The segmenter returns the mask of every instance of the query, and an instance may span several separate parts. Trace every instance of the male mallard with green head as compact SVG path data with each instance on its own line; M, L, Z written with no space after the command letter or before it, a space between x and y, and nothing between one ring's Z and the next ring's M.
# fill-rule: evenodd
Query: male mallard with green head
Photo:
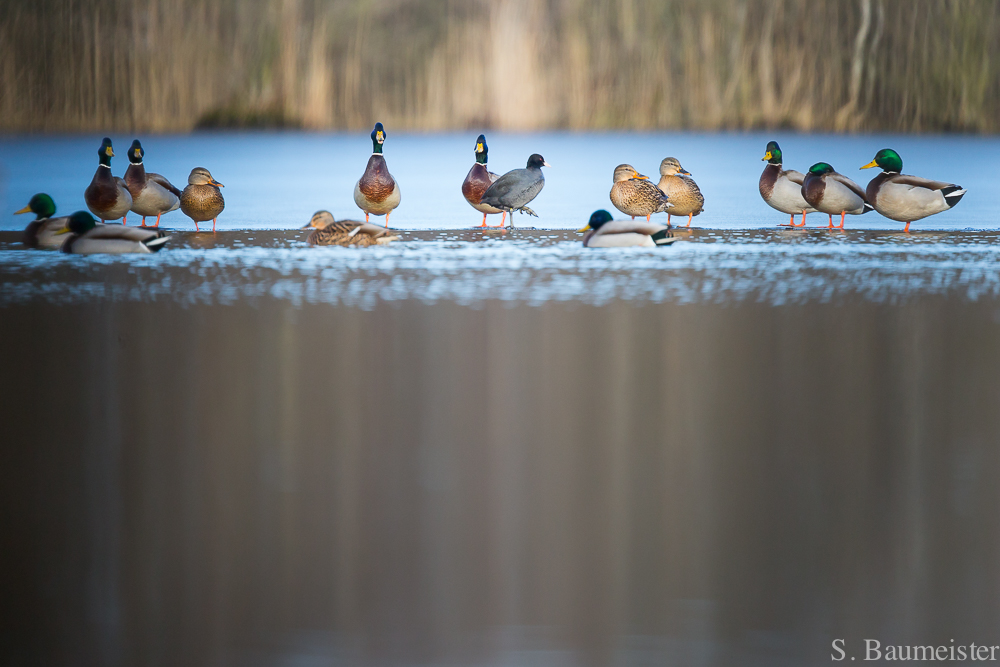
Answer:
M132 198L131 211L142 216L142 226L146 227L145 220L147 216L156 216L155 228L159 226L161 214L179 209L181 191L171 184L168 179L156 173L146 172L143 164L144 150L138 140L134 140L128 152L130 164L125 173L124 180Z
M373 245L385 245L399 238L386 229L370 223L350 220L343 221L336 221L330 212L323 210L316 212L303 228L313 230L306 239L310 245L330 245L367 247Z
M867 199L881 215L896 221L907 223L903 231L908 233L911 222L936 214L954 207L962 198L967 191L960 186L955 184L931 180L902 174L902 159L893 149L883 149L878 152L873 160L860 169L879 167L884 171L869 182L866 191Z
M111 168L111 159L114 155L111 139L105 137L98 152L99 158L99 165L91 183L85 191L85 201L90 211L102 221L122 219L125 225L127 221L127 215L132 205L132 197L123 179L112 176Z
M208 169L201 167L196 167L190 173L187 185L181 194L180 205L182 212L193 220L198 231L198 223L209 220L213 220L213 233L215 232L218 215L224 210L225 202L220 189L224 186L213 178Z
M56 206L51 197L43 192L34 195L25 207L15 212L15 214L34 213L37 217L25 228L23 242L26 247L33 248L58 249L64 240L58 233L66 224L68 217L55 218Z
M470 169L462 185L462 193L466 200L477 210L484 213L483 221L481 227L487 227L486 218L488 214L502 213L501 227L505 225L506 211L480 202L485 191L500 177L498 175L489 171L487 165L488 148L485 137L482 133L477 139L475 147L475 153L476 161Z
M699 215L704 209L704 197L689 172L684 169L676 158L670 157L661 160L660 171L661 177L657 185L668 197L673 206L668 212L668 226L670 223L671 215L688 216L686 227L690 227L693 216Z
M761 160L768 162L760 177L759 184L759 190L762 197L767 204L777 210L790 215L790 222L786 225L782 222L780 226L805 227L806 214L815 211L803 197L801 189L806 175L794 170L782 170L782 152L777 142L771 141L767 143L765 155ZM799 225L794 223L794 215L802 212L802 221Z
M118 225L97 224L93 217L84 211L77 211L68 218L65 227L58 233L67 235L61 247L62 252L73 254L125 254L140 253L145 254L157 252L163 247L169 237L162 231L135 227L131 228Z
M821 162L810 167L801 188L802 196L808 204L818 211L827 213L830 217L828 229L844 229L845 214L860 215L873 210L860 186L850 179L836 172L831 165ZM832 217L838 213L841 217L840 225L835 227Z
M601 209L592 214L587 225L577 231L586 233L583 238L583 246L593 248L636 247L649 247L671 245L676 239L672 236L668 226L646 221L614 221L608 211Z
M610 193L610 198L614 206L624 213L631 216L633 220L637 216L645 216L648 223L653 213L667 212L673 205L668 199L666 194L648 180L648 177L640 174L631 165L622 164L615 168L613 186Z
M388 217L392 210L399 206L401 198L399 186L389 172L382 153L384 141L387 135L382 124L377 122L371 134L373 151L364 173L357 183L354 192L354 199L359 208L365 213L367 223L370 215L386 215L385 226L388 229Z

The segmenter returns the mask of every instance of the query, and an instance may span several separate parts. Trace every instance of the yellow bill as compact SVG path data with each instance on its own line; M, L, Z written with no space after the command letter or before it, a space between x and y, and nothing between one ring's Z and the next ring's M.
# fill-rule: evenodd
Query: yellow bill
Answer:
M589 223L582 228L576 231L580 233L592 230L589 224Z
M767 151L762 159L762 161L767 161L771 159L772 159L772 155L771 151Z
M869 168L876 167L878 166L876 160L873 159L871 162L859 168L861 169L865 169Z
M15 215L19 214L30 213L31 211L30 209L30 205L26 205L25 207L19 210L14 213Z

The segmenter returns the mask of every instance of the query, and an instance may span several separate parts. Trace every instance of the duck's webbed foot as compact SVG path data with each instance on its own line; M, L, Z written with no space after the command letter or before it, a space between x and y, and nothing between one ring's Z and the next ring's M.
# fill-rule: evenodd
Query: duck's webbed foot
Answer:
M527 214L534 217L538 217L538 216L533 210L526 206L523 206L518 209L519 210L523 213Z

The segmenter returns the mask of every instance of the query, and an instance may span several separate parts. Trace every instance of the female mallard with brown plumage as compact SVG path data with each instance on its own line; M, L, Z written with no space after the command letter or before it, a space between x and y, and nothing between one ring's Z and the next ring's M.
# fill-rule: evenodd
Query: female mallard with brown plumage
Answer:
M220 189L223 185L215 180L207 169L202 167L196 167L190 173L187 185L181 194L180 205L182 212L193 220L198 231L198 223L209 220L213 220L213 232L215 232L217 216L224 210L225 202Z
M656 213L665 212L672 207L666 194L648 180L647 176L639 174L631 165L621 164L614 170L614 183L610 193L610 198L615 207L633 219L637 216L645 216L648 223L652 214Z
M498 175L489 171L487 165L488 148L485 137L482 133L477 139L475 150L476 161L468 173L462 185L462 194L471 206L477 210L484 213L483 221L481 227L487 227L486 218L488 214L502 213L501 227L505 225L506 212L490 205L481 203L482 196L494 181L498 179Z
M127 215L132 205L132 198L124 180L113 176L111 170L111 159L114 155L111 139L105 137L99 150L99 165L90 185L86 189L84 194L86 203L91 212L102 221L122 219L124 225L127 220Z
M29 248L59 249L65 239L59 233L66 225L68 217L53 218L56 211L56 206L50 195L43 193L39 193L34 195L25 207L15 212L15 214L33 213L37 216L25 229L23 239L24 245Z
M910 222L950 209L960 201L966 192L960 185L901 174L903 160L893 149L883 149L878 152L873 160L860 169L865 169L878 166L884 171L870 181L866 189L866 196L874 208L882 215L893 220L907 223L903 231L908 233Z
M802 194L802 186L806 175L794 170L784 170L782 164L782 152L777 142L771 141L767 143L765 155L761 160L768 162L759 179L759 192L766 203L773 208L790 215L790 222L779 226L804 227L806 214L817 211L804 198ZM799 225L794 223L794 215L802 212L802 221Z
M659 170L661 177L657 185L668 197L672 207L668 212L668 226L672 215L688 216L686 227L690 227L693 216L699 215L704 209L704 197L694 180L690 177L690 173L684 169L676 158L668 157L661 161Z
M336 221L330 212L322 210L315 213L303 229L313 228L306 241L311 245L330 245L367 247L373 245L385 245L399 238L387 230L366 222L350 221Z
M142 216L142 226L146 227L145 220L147 216L156 216L155 228L159 226L161 214L179 209L182 192L170 183L168 179L156 173L146 172L143 164L144 150L138 140L134 140L128 154L130 164L124 175L124 181L132 197L131 211Z
M365 213L367 223L370 215L386 215L385 227L388 228L388 219L390 212L398 206L401 199L401 195L399 187L389 172L384 158L382 154L382 146L387 135L382 124L377 122L371 134L373 146L373 153L368 162L365 172L356 184L354 195L355 202Z

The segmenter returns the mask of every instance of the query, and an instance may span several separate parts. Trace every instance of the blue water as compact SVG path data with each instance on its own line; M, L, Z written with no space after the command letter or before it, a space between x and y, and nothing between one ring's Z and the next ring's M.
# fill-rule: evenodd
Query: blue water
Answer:
M614 166L626 161L655 180L662 157L676 156L697 180L706 198L705 212L694 220L696 226L719 229L766 228L788 220L761 201L757 188L765 145L770 138L780 141L787 167L804 171L814 162L825 161L864 186L877 170L858 171L881 147L894 147L904 159L904 172L959 183L970 191L955 209L915 223L913 229L959 230L1000 228L994 197L998 189L991 179L993 157L1000 153L999 139L972 136L804 135L783 133L703 134L553 132L534 134L487 133L491 170L500 173L523 166L529 154L540 152L553 167L545 169L546 187L531 205L540 217L517 216L516 224L546 228L579 228L596 208L607 208L617 215L608 198ZM302 226L315 210L326 208L338 218L359 218L360 212L353 200L353 189L370 155L371 144L367 132L347 134L279 133L210 133L142 136L147 169L167 176L177 187L183 187L191 167L206 166L225 187L226 209L219 220L219 229L284 229ZM389 129L385 158L402 191L402 203L390 218L392 226L407 229L449 229L477 226L483 218L461 197L461 183L474 160L473 146L477 133L407 134ZM49 192L63 213L84 208L83 193L96 168L101 134L86 135L5 137L0 145L0 229L21 229L28 216L12 216L37 191ZM875 213L848 218L847 228L899 230L902 226ZM111 135L118 155L113 162L114 174L123 175L128 162L125 154L133 135ZM179 210L164 217L163 225L180 229L194 228ZM810 226L826 224L820 215L810 216ZM499 224L499 216L490 216L491 224Z

